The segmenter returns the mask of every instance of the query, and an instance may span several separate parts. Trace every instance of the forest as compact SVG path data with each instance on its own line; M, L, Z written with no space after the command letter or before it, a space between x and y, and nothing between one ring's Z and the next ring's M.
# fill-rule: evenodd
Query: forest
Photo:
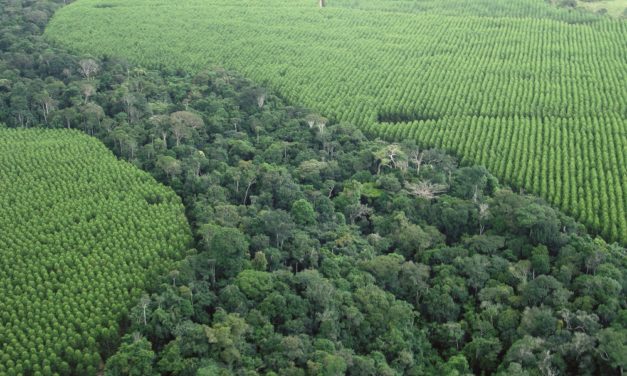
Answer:
M62 2L39 0L31 2L0 1L0 121L8 128L71 128L71 134L84 133L99 140L124 162L143 170L175 191L183 202L193 240L183 256L149 285L135 285L134 303L119 316L117 335L96 346L101 364L97 367L45 368L54 361L34 347L25 350L31 369L25 370L26 361L2 355L0 362L8 375L461 375L621 375L627 365L626 248L588 233L585 226L537 197L513 190L484 167L459 158L407 136L393 143L367 137L360 125L323 116L291 102L229 70L209 66L196 72L147 67L112 56L99 57L79 54L50 43L42 34L48 21ZM0 352L7 354L8 336L0 336ZM7 316L0 316L0 331L7 332ZM0 246L3 262L10 247Z
M119 321L140 297L144 287L153 285L160 275L171 269L174 261L180 260L191 241L191 235L180 198L170 189L158 184L147 173L119 160L97 140L74 130L32 129L0 129L0 285L0 375L68 373L73 369L76 374L95 374L102 362L102 356L115 350L120 330Z
M627 246L627 119L626 19L560 6L541 0L384 0L332 0L321 10L314 0L180 0L80 0L59 11L46 30L46 38L79 54L124 57L136 64L154 69L181 70L193 74L211 65L232 69L275 91L291 104L305 105L332 121L353 123L372 139L378 137L395 142L413 139L424 148L440 147L470 164L483 164L503 182L540 196L586 225L591 232Z

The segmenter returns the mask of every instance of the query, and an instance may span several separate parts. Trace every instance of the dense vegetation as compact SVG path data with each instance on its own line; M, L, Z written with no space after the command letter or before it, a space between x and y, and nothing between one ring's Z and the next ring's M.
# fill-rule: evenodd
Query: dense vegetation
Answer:
M128 335L118 353L106 362L109 374L217 375L392 375L498 373L503 375L590 374L617 374L625 362L625 250L585 236L582 227L537 199L499 188L496 180L482 167L457 167L456 160L437 150L421 150L414 144L392 144L366 140L359 130L347 125L324 125L267 95L263 104L257 101L257 89L233 77L215 73L198 75L184 85L195 97L185 104L207 123L179 139L174 129L160 133L148 119L141 128L139 143L151 153L138 153L138 163L174 186L185 199L198 242L195 251L166 276L160 289L143 297L131 313L134 335ZM174 99L163 120L173 126L180 111ZM214 116L228 113L233 121ZM159 92L173 94L165 85ZM166 157L170 163L158 165Z
M139 297L147 281L155 281L155 276L170 269L173 259L180 259L190 240L189 230L180 200L173 191L157 184L149 175L124 162L120 162L97 140L75 131L51 130L0 130L0 286L0 375L49 375L53 373L66 374L72 369L78 374L94 375L101 364L100 353L112 352L119 334L118 321Z
M122 56L144 66L196 72L211 64L225 65L269 86L293 103L305 105L334 120L353 122L368 134L392 140L414 139L422 146L444 148L460 156L464 162L484 165L503 181L539 195L587 225L589 229L609 239L627 242L627 106L626 21L550 5L543 0L409 1L336 0L319 10L315 1L245 0L185 0L173 2L165 0L81 0L61 10L50 25L47 35L52 40L81 53Z
M12 127L78 128L99 138L118 155L173 187L183 200L194 233L195 248L127 313L129 330L117 352L106 361L105 375L330 375L471 374L533 375L564 374L620 374L625 367L627 331L625 249L588 236L581 225L533 197L516 194L499 184L483 167L459 167L455 159L438 150L424 150L411 141L393 144L365 139L359 130L346 123L335 124L298 108L287 106L275 96L229 72L217 69L192 75L181 72L146 70L116 59L94 60L49 47L38 35L55 6L49 2L19 3L1 0L0 119Z

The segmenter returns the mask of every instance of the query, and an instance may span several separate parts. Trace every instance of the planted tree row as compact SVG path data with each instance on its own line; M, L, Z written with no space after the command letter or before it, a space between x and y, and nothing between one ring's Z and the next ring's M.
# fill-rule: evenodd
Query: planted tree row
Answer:
M169 189L156 183L149 175L124 162L120 162L98 141L78 132L43 130L5 130L0 130L0 271L0 375L38 375L68 374L95 375L100 366L101 356L113 350L119 335L118 322L149 281L169 267L174 259L180 258L190 238L180 199Z

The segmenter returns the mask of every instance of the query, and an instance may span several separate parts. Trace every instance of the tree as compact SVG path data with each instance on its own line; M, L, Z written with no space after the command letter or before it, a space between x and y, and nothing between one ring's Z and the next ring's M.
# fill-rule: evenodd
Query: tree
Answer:
M349 218L351 224L355 224L356 220L363 218L366 218L372 214L374 210L366 205L360 203L357 203L349 205L345 208L345 212Z
M543 274L547 274L550 270L550 262L548 248L544 245L540 245L533 248L532 252L531 263L534 279L536 275Z
M105 376L147 376L154 375L153 364L155 359L155 355L152 349L149 341L138 334L134 333L125 335L122 340L122 344L118 352L107 361L105 367Z
M549 275L540 275L539 277L535 278L520 288L523 301L527 306L542 305L546 305L556 307L560 307L566 304L569 298L573 293L563 288L562 284L553 277Z
M460 341L463 337L465 333L461 326L461 324L457 322L448 322L442 325L445 333L447 337L447 341L451 341L451 342L455 343L456 350L460 350Z
M334 354L330 354L325 352L317 351L314 356L317 360L320 365L319 369L315 370L317 375L325 376L344 375L348 367L345 360L340 356ZM324 3L324 0L320 0L320 2Z
M160 374L166 373L176 375L185 370L186 366L179 347L178 341L172 341L166 345L164 349L160 352L160 358L157 364L157 368Z
M164 146L167 148L167 138L169 130L169 117L166 115L154 115L149 118L150 123L153 125L154 132L158 134L161 138Z
M240 173L239 175L242 181L246 186L243 199L242 204L246 205L248 200L251 188L256 184L258 177L258 166L254 165L252 161L243 161L239 160L238 167ZM239 188L236 190L239 191Z
M209 354L211 349L206 334L206 325L195 323L190 320L184 320L177 324L172 334L176 335L180 352L183 357L205 357ZM187 302L186 298L184 301Z
M518 208L515 212L515 216L516 222L520 229L526 233L532 241L536 243L553 244L559 240L559 233L560 223L556 212L551 208L545 205L540 205L536 203L531 203Z
M381 172L382 167L388 167L404 169L407 167L407 156L399 144L389 144L376 151L373 156L378 160L377 173L378 176Z
M517 363L526 368L536 368L540 360L540 354L544 348L544 341L543 339L525 335L524 337L514 342L507 352L504 359L505 364L513 363Z
M248 270L244 270L238 274L234 281L234 282L243 293L250 299L260 301L270 292L274 289L274 279L273 275L264 271Z
M423 251L439 243L443 239L439 238L440 234L432 228L428 228L424 229L418 225L412 223L408 220L403 212L399 212L394 218L395 229L391 236L397 249L397 252L405 256L407 259L411 259L418 255Z
M151 301L150 297L146 294L145 294L141 297L140 301L140 305L142 310L142 317L143 325L146 326L147 324L147 311Z
M464 346L463 352L470 361L473 368L477 373L494 371L498 365L497 360L502 348L500 341L496 338L492 337L485 338L479 337L480 338L475 338L470 342Z
M119 147L120 154L125 155L129 160L133 159L135 155L135 151L138 145L134 128L131 127L126 124L114 129L112 133L112 137Z
M81 107L81 111L83 115L85 124L84 129L91 134L94 134L94 130L100 130L101 125L103 120L106 116L102 107L95 103L89 103Z
M400 254L392 253L391 254L378 256L371 260L363 262L360 266L365 270L371 273L375 278L378 285L385 290L395 292L399 291L399 274L401 270L401 266L405 260Z
M457 169L453 175L453 180L451 184L451 195L466 199L471 199L475 202L478 203L482 201L485 195L490 195L494 193L498 185L496 178L489 174L485 167L481 166L475 166L471 167L465 167Z
M297 175L303 180L307 182L315 183L320 181L323 170L328 166L328 162L320 161L313 159L304 161L300 164L297 170Z
M46 124L48 124L49 118L51 114L57 107L58 101L51 97L47 90L35 97L39 105L40 110Z
M195 178L200 178L202 169L207 166L208 160L205 155L203 151L198 150L192 154L192 155L185 159L186 166L189 167L185 170L192 172Z
M275 210L271 211L265 211L260 213L259 218L265 233L271 236L274 240L276 246L280 249L282 248L285 241L291 236L295 226L290 215L286 212L282 210Z
M256 90L255 89L255 94L258 108L261 109L263 109L265 102L267 94L266 90L261 88Z
M307 200L303 199L299 199L292 204L291 214L297 224L302 225L313 225L316 221L316 214L311 204Z
M248 260L248 250L249 244L245 236L242 232L235 228L223 227L210 224L202 227L202 235L209 251L210 257L215 260L215 273L226 278L231 278L237 275L243 269L245 264Z
M178 111L170 114L170 118L174 126L181 124L195 130L199 130L204 126L204 122L201 116L191 112L187 111Z
M406 182L405 187L408 194L425 199L430 200L434 199L438 195L443 193L447 191L448 187L443 184L435 184L429 181L420 181L422 182L414 183Z
M463 239L465 246L471 251L486 255L495 255L500 250L504 248L506 239L504 237L495 235L483 235L475 235L471 237L467 237Z
M468 362L466 358L463 354L458 354L453 356L443 365L441 370L441 374L463 376L471 374L471 371Z
M177 174L181 174L181 163L177 159L170 156L160 156L157 161L157 165L168 177L171 182Z
M479 229L479 234L482 236L485 230L485 223L484 225L485 220L489 218L490 213L489 212L489 205L486 203L482 203L478 205L479 210L478 212L479 224L480 228Z
M92 96L96 94L96 88L90 83L83 83L81 86L81 94L83 95L84 99L84 104L87 104Z
M420 176L420 171L423 163L424 153L418 148L413 148L410 152L408 158L409 156L409 161L416 169L416 175Z
M616 328L610 327L602 330L595 336L599 342L598 349L599 356L613 368L619 370L621 375L627 367L627 329L618 327Z
M399 275L399 286L402 296L409 302L413 301L415 306L418 306L422 297L429 288L428 282L427 282L430 276L430 270L428 266L423 264L415 264L413 261L402 263Z
M543 307L527 307L524 311L520 322L519 331L522 335L529 335L535 337L542 337L547 338L555 332L557 328L557 319L555 318L551 309Z
M30 95L26 86L20 82L14 86L10 94L9 101L10 107L10 111L14 119L14 123L22 127L26 127L31 122L32 118L32 114L29 107L29 97Z
M316 127L318 130L320 134L324 134L324 132L328 119L316 114L309 114L305 119L310 128L312 128Z
M460 305L455 302L451 296L450 291L450 286L443 286L435 285L426 292L423 302L424 310L428 319L442 323L454 321L458 320Z
M170 114L171 130L175 138L176 142L176 147L180 145L181 140L189 138L192 134L192 130L197 130L201 129L204 125L203 119L199 116L193 113L186 111L178 111Z
M90 59L83 59L79 61L79 71L86 79L90 80L95 75L99 72L100 68L98 63L93 59L88 58Z
M244 337L250 330L249 326L244 319L240 318L239 315L231 313L228 314L220 309L216 314L216 318L211 327L205 326L203 327L206 338L212 349L212 354L225 363L230 367L239 362L240 362L245 343Z
M486 256L478 254L473 255L473 256L465 258L459 260L459 267L461 272L466 278L466 282L471 289L476 293L481 289L490 277L488 270L491 261Z

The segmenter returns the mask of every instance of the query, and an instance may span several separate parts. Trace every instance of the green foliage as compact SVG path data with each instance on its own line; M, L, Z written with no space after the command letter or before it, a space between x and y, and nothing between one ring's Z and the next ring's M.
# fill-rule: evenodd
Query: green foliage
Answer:
M247 255L249 245L244 235L238 229L213 225L207 225L204 230L204 234L211 256L215 261L215 265L216 275L226 276L228 278L236 276L243 268L246 261L245 255Z
M586 367L610 374L620 367L620 355L600 343L620 342L620 332L598 333L605 328L621 328L619 312L623 312L624 249L587 237L579 225L536 198L500 189L494 177L481 167L456 168L456 161L437 150L417 151L415 145L386 144L353 137L359 130L345 125L328 124L324 130L341 153L327 154L328 141L320 142L320 130L308 128L306 118L264 132L257 143L255 131L203 135L195 141L218 156L230 155L207 164L199 174L182 173L181 194L191 203L200 252L189 256L178 278L185 288L173 289L169 274L161 290L151 296L151 306L159 305L169 319L132 326L153 340L160 369L214 374L245 373L262 368L266 374L336 374L363 375L519 373L537 374L539 369L575 375ZM391 152L407 156L420 152L432 161L419 171L389 162L381 163ZM313 179L303 172L303 161L311 161L346 166ZM284 119L300 115L287 113L278 101L274 110L251 107L240 118L272 115ZM191 188L207 176L224 187L220 195ZM185 139L175 151L163 150L181 159L198 152ZM431 186L419 182L449 182L444 189L426 198L417 193ZM241 179L249 170L256 173L248 192L250 200L243 201ZM247 142L253 149L229 155L233 139ZM284 145L275 153L267 153L268 145ZM371 179L377 181L378 194L371 194ZM294 187L289 192L280 190L284 186Z
M244 294L250 299L256 300L266 295L274 289L272 274L261 271L245 270L240 273L235 279L235 283Z
M123 342L117 353L108 360L106 364L105 376L150 376L156 374L153 369L155 355L152 350L150 342L143 338L133 335L127 335L123 338Z
M3 341L0 351L0 373L4 374L12 365L19 365L22 374L53 373L67 374L70 367L92 376L100 366L100 354L110 352L118 337L118 322L138 297L142 289L155 280L155 276L168 270L174 260L182 258L184 248L190 243L190 234L180 199L169 189L156 183L150 176L127 163L118 161L99 141L75 131L0 129L0 220L0 283L3 287L0 293L0 331ZM119 370L134 362L119 355L112 369ZM111 375L124 374L147 375L143 366L134 372L112 371ZM144 339L141 344L132 344L129 352L139 351L150 344Z
M126 0L80 0L60 10L46 31L48 39L82 53L124 57L143 66L195 72L214 64L234 69L259 82L266 82L287 100L310 107L333 120L352 122L369 134L390 140L416 140L419 144L453 151L468 163L484 165L503 182L542 196L609 240L627 242L627 163L624 151L627 146L625 108L627 98L624 57L625 22L571 8L577 2L568 0L568 8L556 7L542 0L414 1L334 0L320 10L315 1L293 0L287 4L279 0L181 0L134 0L131 7ZM311 114L306 120L311 128L324 131L327 120ZM264 106L265 93L251 90L253 106ZM305 163L301 174L311 174L324 166ZM280 157L283 146L273 145L271 149ZM19 108L22 98L16 94L14 101Z
M297 224L303 225L314 224L316 220L315 216L315 212L312 205L307 201L303 199L299 199L292 204L291 214Z
M615 328L608 328L604 329L598 333L597 338L600 344L599 349L602 357L610 363L612 367L624 370L627 366L627 330L623 327L619 327Z
M359 129L286 105L269 91L255 86L231 72L219 69L189 75L169 61L158 73L111 58L93 60L50 48L38 35L44 24L30 12L51 14L56 5L47 1L15 2L2 0L0 75L11 83L0 83L0 119L9 126L75 127L98 137L118 155L170 185L183 199L196 242L183 261L163 271L162 284L137 297L136 306L123 308L131 317L129 332L141 332L152 346L125 344L109 364L111 373L137 353L158 373L176 375L306 375L324 374L373 375L468 374L618 374L624 365L625 293L625 249L589 237L579 224L538 199L499 188L495 178L482 167L463 167L441 150L426 150L415 144L407 126L390 127L388 136L410 139L399 145L367 140ZM540 0L511 1L481 0L460 3L454 0L361 2L339 0L317 14L337 8L367 7L402 18L417 13L426 23L428 14L455 18L459 23L490 24L490 28L517 23L527 32L531 14L548 14L548 20L537 21L541 42L553 35L542 28L556 21L592 20L597 18L546 7ZM481 125L485 134L447 133L433 124L435 141L463 138L471 150L502 161L503 144L487 145L475 139L504 139L504 134L535 146L531 125L510 130ZM20 374L32 364L33 374L49 373L45 363L14 362L8 354L20 343L46 354L47 342L29 344L30 332L7 338L7 326L0 327L4 342L0 374ZM98 355L67 346L60 351L66 357L52 373L90 375L100 372ZM436 94L427 78L421 84L430 95L415 103L411 95L397 101L433 109L439 97L464 107L462 99L447 96L456 83ZM112 323L111 329L84 341L109 349L116 346L117 326ZM529 148L515 152L531 185L546 185L550 180L533 180L538 167L524 161ZM450 27L439 38L437 59L450 53L446 40L458 30ZM363 106L346 115L350 119L371 111L369 99L362 96ZM517 29L513 25L488 34L497 40ZM594 32L597 24L567 26L579 33ZM161 194L144 198L152 206L168 204ZM371 16L365 15L348 29L366 29ZM127 1L95 10L134 9ZM408 77L439 69L424 67L403 73ZM82 0L75 6L100 5L96 0ZM621 94L604 100L611 110ZM333 97L324 91L326 77L320 77L320 94ZM349 73L343 85L358 75L346 64ZM597 182L605 182L608 175L598 169ZM254 40L267 34L250 34L240 40ZM568 122L567 133L583 125ZM215 45L204 57L227 47ZM575 194L585 197L583 180ZM507 109L501 96L492 101ZM553 83L553 73L539 82ZM495 171L512 169L502 162ZM539 111L549 102L537 99ZM605 89L591 84L589 93ZM343 101L352 102L354 95L343 95ZM607 143L593 131L595 142ZM206 1L195 10L202 15ZM585 109L592 101L572 107ZM619 188L620 179L607 178ZM257 6L250 12L264 16ZM504 48L496 42L490 51ZM300 91L285 95L295 99ZM162 10L178 4L162 4ZM337 78L331 69L323 73ZM391 85L397 79L386 74ZM570 139L586 136L570 133ZM115 305L113 298L102 306ZM202 26L192 31L207 32Z

